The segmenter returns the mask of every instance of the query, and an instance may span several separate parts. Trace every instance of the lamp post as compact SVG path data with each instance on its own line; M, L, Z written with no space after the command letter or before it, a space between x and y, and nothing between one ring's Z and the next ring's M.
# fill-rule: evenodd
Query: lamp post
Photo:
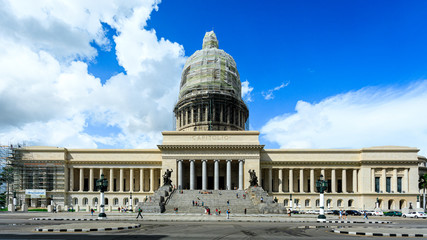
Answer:
M130 192L130 201L129 205L130 207L129 211L132 212L133 212L132 199L132 192Z
M320 175L319 181L318 179L316 182L316 187L320 194L320 213L318 217L318 221L326 221L326 217L324 213L324 192L328 187L328 182L325 180L323 175Z
M13 195L13 209L14 207L13 211L16 211L17 207L16 208L17 203L16 190L14 190Z
M290 210L292 213L293 208L292 210L293 206L293 203L292 194L290 194Z
M104 178L104 174L101 174L101 178L98 180L96 182L97 189L100 190L100 212L98 216L98 219L106 219L107 216L106 216L104 208L105 201L104 196L104 191L106 191L108 186L108 180Z

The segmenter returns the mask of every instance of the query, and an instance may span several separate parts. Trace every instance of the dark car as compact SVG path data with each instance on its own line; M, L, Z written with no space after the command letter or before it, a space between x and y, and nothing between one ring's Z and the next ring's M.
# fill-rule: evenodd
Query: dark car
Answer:
M402 216L402 213L398 211L388 211L390 212L385 212L384 215L387 216Z
M295 210L291 211L291 214L299 214L299 211Z
M354 210L346 210L346 213L349 215L356 216L360 216L363 214L361 212Z
M330 214L335 215L339 215L339 210L332 210L332 213Z

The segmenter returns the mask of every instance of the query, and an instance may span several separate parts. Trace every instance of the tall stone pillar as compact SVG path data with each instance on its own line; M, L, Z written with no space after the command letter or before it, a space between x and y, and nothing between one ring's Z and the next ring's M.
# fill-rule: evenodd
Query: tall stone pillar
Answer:
M403 187L404 187L406 193L409 193L409 169L407 168L405 169L404 170L404 177L405 181L403 182L405 182Z
M190 190L194 190L195 188L195 164L195 160L190 160Z
M74 168L72 167L69 168L70 174L70 184L69 191L74 191Z
M273 186L272 181L273 183L273 177L272 168L269 168L268 171L268 191L270 194L273 190Z
M291 193L295 192L293 190L293 184L294 186L293 179L293 169L289 169L289 192Z
M142 168L140 168L140 180L139 187L139 191L142 192L144 191L144 169Z
M381 180L380 183L381 181L381 186L380 191L383 191L384 194L386 191L386 170L384 167L382 170Z
M395 193L397 193L397 168L394 168L393 171L393 176L392 180L393 178L392 185L392 191Z
M375 192L375 170L373 167L371 170L371 192Z
M281 193L283 192L283 169L278 169L278 192Z
M207 160L202 160L202 190L207 190Z
M114 168L110 168L110 172L109 187L109 191L112 192L114 191Z
M183 187L182 185L183 181L183 177L182 164L182 160L178 160L178 188L180 191Z
M231 190L231 160L227 160L226 162L227 166L227 174L226 172L227 176L226 174L227 178L227 190Z
M134 191L134 170L132 167L130 170L129 188L129 191L132 192Z
M342 191L343 193L347 193L347 173L346 169L343 169L342 172Z
M214 160L214 190L219 190L219 160Z
M150 168L150 192L154 192L154 168Z
M64 189L65 193L69 191L70 181L69 173L69 169L67 165L64 165ZM23 184L25 187L24 183L24 179L23 182ZM55 187L56 189L56 186Z
M120 192L124 192L124 169L122 168L120 168L120 183L119 190Z
M337 181L336 180L336 171L335 169L331 169L331 191L332 193L336 193L337 190L336 185Z
M239 160L239 190L243 190L243 166L244 160Z
M300 193L304 193L304 169L300 169L300 174L299 178L300 177L299 181L300 185Z
M315 193L315 182L314 169L310 169L310 191L311 193Z
M358 176L357 169L353 169L353 192L356 193L358 192L357 185L358 187Z
M93 170L95 169L91 168L90 167L89 176L89 192L93 192L94 188L93 190L94 182L94 172Z

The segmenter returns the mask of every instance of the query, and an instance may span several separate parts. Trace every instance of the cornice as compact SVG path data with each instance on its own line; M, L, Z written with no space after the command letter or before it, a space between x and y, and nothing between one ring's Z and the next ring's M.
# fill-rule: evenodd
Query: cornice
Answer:
M215 155L192 155L194 156L186 155L177 155L163 156L163 159L176 159L193 160L193 159L197 160L201 159L200 160L208 159L206 160L218 160L241 159L259 159L259 156L255 156L237 155L230 156L229 154L226 154L226 156L218 156L217 154Z
M258 135L261 133L258 131L163 131L162 134L163 136L168 135Z
M162 162L160 161L95 161L97 162L91 161L72 161L68 164L69 166L76 165L102 165L106 164L113 165L162 165Z
M264 161L260 161L260 165L263 166L326 166L332 166L330 165L337 166L361 166L360 162L356 161L346 162L326 161L299 161L273 161L275 162L270 161L268 162Z
M257 149L261 150L266 145L227 145L209 144L191 144L187 145L158 145L158 148L162 150L177 149Z

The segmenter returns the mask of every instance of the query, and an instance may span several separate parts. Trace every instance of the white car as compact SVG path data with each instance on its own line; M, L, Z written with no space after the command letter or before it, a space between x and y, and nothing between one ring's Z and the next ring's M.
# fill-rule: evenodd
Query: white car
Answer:
M384 216L384 213L381 211L372 211L370 212L372 216Z
M410 213L406 213L402 215L405 219L407 217L414 218L427 218L427 215L423 212L408 212Z

